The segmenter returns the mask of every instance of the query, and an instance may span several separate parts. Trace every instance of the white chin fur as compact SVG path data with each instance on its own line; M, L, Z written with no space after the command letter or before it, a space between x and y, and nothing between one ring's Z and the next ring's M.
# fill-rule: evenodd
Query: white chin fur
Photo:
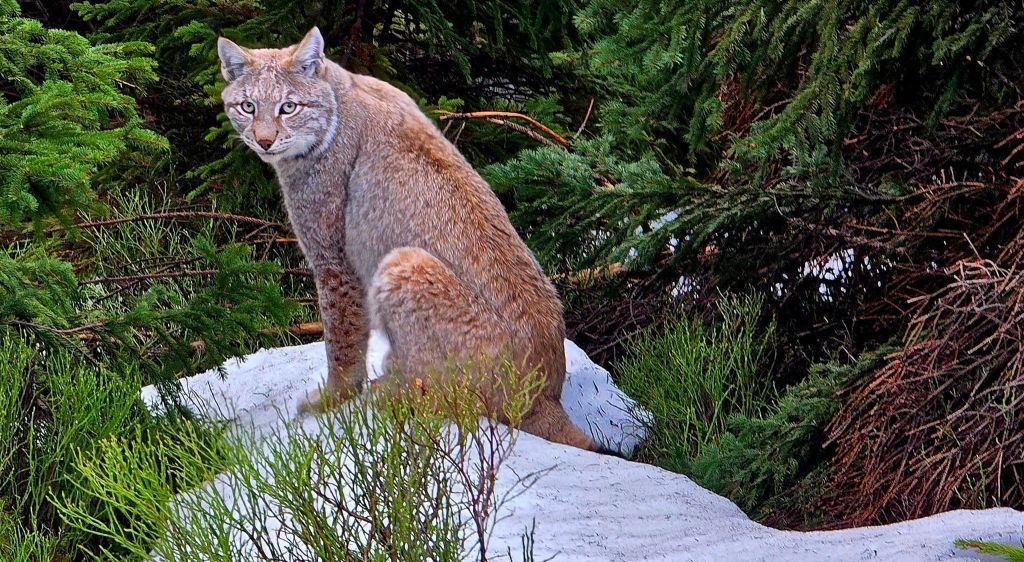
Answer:
M278 161L285 156L285 153L278 153L270 154L261 152L257 152L258 157L265 162L273 164Z
M268 153L260 151L255 151L261 160L267 163L273 164L287 157L302 153L302 147L292 144L286 149L278 151L276 150L272 153Z

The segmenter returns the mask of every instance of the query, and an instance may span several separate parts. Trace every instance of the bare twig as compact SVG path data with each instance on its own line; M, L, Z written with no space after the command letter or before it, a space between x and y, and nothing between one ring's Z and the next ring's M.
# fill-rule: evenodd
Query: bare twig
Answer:
M207 277L215 275L222 271L214 269L207 269L205 270L194 270L170 272L153 273L129 276L109 277L105 277L97 278L81 282L81 284L120 284L154 280L196 277ZM290 268L283 271L284 274L293 276L312 277L312 272L307 269Z
M132 217L85 222L66 226L60 226L48 228L44 232L49 234L77 229L95 229L123 224L156 220L168 220L179 221L199 219L208 219L226 221L265 227L285 227L281 224L253 217L235 214L201 211L177 211L171 212L136 215ZM16 241L30 238L33 234L29 232L13 233L7 237L9 241Z
M582 121L573 138L578 138L582 133L591 115L595 102L595 98L591 98L589 103L588 108Z
M521 113L501 111L476 111L478 112L461 113L441 112L440 121L481 119L490 121L494 119L504 120L509 119L514 119L526 122L529 126L538 131L562 147L567 149L571 146L569 141L551 129L532 118Z
M554 147L558 145L525 126L499 119L491 118L486 121L504 127L524 135L544 145ZM460 127L460 134L462 130Z

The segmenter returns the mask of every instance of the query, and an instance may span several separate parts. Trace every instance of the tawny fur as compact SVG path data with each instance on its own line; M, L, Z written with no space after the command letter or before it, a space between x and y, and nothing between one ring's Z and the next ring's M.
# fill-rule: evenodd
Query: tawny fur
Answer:
M364 356L369 328L383 330L391 344L385 375L406 381L435 374L462 360L489 366L487 376L507 376L497 363L509 359L520 373L540 371L545 386L522 422L522 429L550 440L592 450L596 445L571 423L560 402L565 370L563 317L559 297L529 250L515 232L503 208L489 186L407 95L381 80L348 72L324 57L321 34L314 28L299 44L283 49L244 49L223 38L217 43L227 84L222 94L226 112L242 140L277 172L291 224L315 276L324 326L329 368L326 388L305 403L303 410L324 409L354 395L365 380ZM493 415L501 416L500 396L490 402Z

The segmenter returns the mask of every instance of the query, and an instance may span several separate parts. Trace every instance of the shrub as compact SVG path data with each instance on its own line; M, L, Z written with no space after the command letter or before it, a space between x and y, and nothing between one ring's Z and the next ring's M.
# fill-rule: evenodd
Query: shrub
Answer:
M914 319L901 341L902 346L873 372L848 388L842 407L828 430L836 446L835 471L830 483L834 496L826 506L847 524L861 525L930 515L947 509L1024 505L1024 482L1018 477L1024 455L1024 418L1020 413L1024 379L1024 352L1020 319L1024 311L1024 276L1018 268L1024 256L1024 245L1019 241L1005 248L996 259L967 258L946 272L952 278L947 285L915 303Z
M788 519L793 512L799 514L796 524L807 527L817 515L812 504L828 491L813 489L810 493L794 494L792 489L815 471L828 470L829 451L827 427L840 407L840 390L846 385L863 378L879 365L893 348L886 347L863 357L853 365L825 364L815 365L807 378L785 390L777 402L766 409L763 416L733 414L728 421L728 430L714 443L704 448L691 464L690 475L703 486L729 498L754 518Z
M57 505L66 522L83 533L105 536L114 548L97 553L98 559L117 559L117 551L146 559L151 551L159 560L238 559L347 561L352 559L389 561L488 559L488 537L505 497L537 478L532 475L505 491L496 486L497 473L515 442L515 433L491 420L480 421L479 390L470 383L430 382L403 393L376 392L350 403L337 412L291 423L284 420L270 432L236 427L226 445L176 424L170 439L151 440L123 439L106 441L95 451L76 455L74 462L80 473L75 494L65 496ZM505 394L504 410L514 425L518 423L541 384L538 376L527 376ZM210 483L175 496L179 488L195 488L219 470L224 457L230 468L215 482L232 492L222 494ZM167 458L176 459L169 479ZM92 504L96 502L108 508L99 512Z

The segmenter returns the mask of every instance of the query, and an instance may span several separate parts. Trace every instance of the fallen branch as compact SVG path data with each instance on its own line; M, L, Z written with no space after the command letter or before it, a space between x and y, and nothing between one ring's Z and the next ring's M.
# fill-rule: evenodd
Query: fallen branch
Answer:
M109 277L97 278L81 282L82 285L95 284L121 284L152 280L197 277L206 277L218 274L220 270L212 269L207 270L192 270L146 274L129 276ZM286 275L308 277L312 277L312 273L309 269L290 268L282 271Z
M198 218L227 221L264 227L285 227L282 224L253 217L235 214L201 211L176 211L174 212L144 214L131 217L86 222L65 226L60 226L48 228L44 232L49 234L77 229L92 229L151 220L193 220ZM11 235L7 240L14 241L28 239L33 235L29 231Z
M45 331L60 336L65 336L78 335L79 338L85 339L89 337L89 333L106 326L107 322L97 322L76 327L63 329L27 321L15 320L5 322L5 324L27 328L38 331Z
M315 336L322 335L324 331L322 322L305 322L290 326L287 330L290 334L297 336ZM271 330L266 333L277 333L276 330Z
M189 220L200 218L228 221L259 226L284 226L282 224L249 216L226 213L199 211L179 211L173 212L146 214L123 218L80 223L67 227L54 227L46 230L47 233L57 232L74 228L97 228L127 223L139 222L149 220Z

